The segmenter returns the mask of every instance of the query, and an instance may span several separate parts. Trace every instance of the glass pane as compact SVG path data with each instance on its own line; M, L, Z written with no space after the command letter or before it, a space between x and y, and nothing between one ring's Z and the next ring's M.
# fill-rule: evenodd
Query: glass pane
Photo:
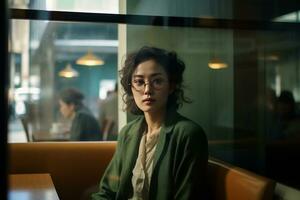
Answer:
M47 10L52 11L65 11L78 12L101 13L106 13L115 14L119 13L119 0L89 0L88 2L84 0L9 0L9 4L10 8L27 9Z
M89 23L75 23L17 20L12 20L10 48L11 57L10 74L11 79L10 83L11 115L9 127L9 142L22 142L30 140L36 141L59 140L116 140L117 134L117 97L114 91L117 79L117 56L118 52L117 25L113 24ZM70 88L76 88L84 97L81 107L81 97L76 96L77 93L71 92L64 94L60 92ZM114 125L109 128L110 133L105 132L108 120L113 120ZM63 100L68 105L75 105L74 108L69 107L63 108L59 101ZM104 133L109 134L104 137Z
M150 1L144 0L126 0L126 14L146 15L165 16L191 17L216 18L222 19L253 20L271 21L275 19L281 19L282 16L286 16L288 13L292 13L300 11L300 4L298 0L284 1L258 1L246 0L242 1L234 0L223 1L215 0L184 0L186 1L178 0L154 0ZM293 20L293 22L299 22L299 14L297 20Z
M125 1L113 0L89 0L88 2L84 0L9 0L9 8L30 9L57 11L66 11L79 12L121 14L126 14L143 15L187 17L228 19L247 20L277 21L284 22L300 22L300 4L298 0L282 1L263 1L259 3L250 0L244 1L238 1L230 0L226 1L210 0L154 0L150 1L146 0L129 0Z
M103 103L97 103L101 98L105 98L112 89L117 77L117 46L126 43L126 51L130 52L138 49L145 45L154 46L176 51L186 64L184 79L186 87L186 95L194 101L182 107L179 112L203 126L208 138L210 155L271 178L291 186L300 188L300 176L297 172L300 166L297 162L300 158L300 130L299 123L300 81L300 36L299 31L285 29L284 31L254 30L226 29L208 29L204 28L130 25L126 27L126 39L117 42L117 24L85 23L73 23L12 20L11 43L11 97L16 115L12 115L12 122L16 121L19 117L27 114L27 108L25 103L28 99L37 105L37 109L33 109L36 117L33 122L32 130L54 132L61 125L53 122L65 123L58 109L58 92L62 89L68 87L74 87L81 90L86 96L85 103L96 117ZM76 60L90 51L105 61L104 66L93 68L85 68L76 64ZM70 79L59 77L58 73L69 65L78 72L79 77ZM11 122L10 136L16 127ZM128 121L136 117L128 114Z
M292 31L227 30L183 27L158 27L127 25L127 47L128 53L145 45L154 46L175 51L184 61L186 65L184 80L186 87L185 94L194 101L190 104L183 105L179 112L201 125L204 129L209 140L209 151L212 156L269 177L295 187L300 187L299 176L295 174L300 167L297 160L299 159L300 125L299 107L300 77L299 66L300 40L299 33ZM223 68L216 69L211 66L218 66L216 60L223 64ZM291 107L290 102L294 102Z
M232 150L234 147L232 142L234 139L234 58L233 50L234 40L234 32L230 30L194 28L160 27L134 26L130 25L127 29L128 38L127 42L128 52L145 45L154 46L175 51L182 58L186 65L186 69L184 73L184 84L186 87L185 93L193 102L190 104L185 104L180 110L181 113L199 124L203 127L209 140L210 154L223 160L232 161L234 155ZM228 66L222 69L211 69L208 64L214 59L218 59Z

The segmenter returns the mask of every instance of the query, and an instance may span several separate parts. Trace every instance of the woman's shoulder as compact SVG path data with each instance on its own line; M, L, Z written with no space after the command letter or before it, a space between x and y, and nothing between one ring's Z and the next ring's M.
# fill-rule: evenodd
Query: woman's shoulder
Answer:
M182 137L206 137L205 133L202 127L198 124L190 119L179 114L178 114L176 118L178 118L174 121L173 128L173 134L177 134L181 136Z
M133 131L131 130L135 129L138 129L142 123L142 122L144 118L143 116L139 116L133 120L129 122L121 129L120 134L121 135L130 135Z
M190 130L191 128L191 130L195 129L199 129L203 130L201 126L197 123L190 119L178 113L176 113L176 120L172 120L174 121L174 124L175 128L182 128Z

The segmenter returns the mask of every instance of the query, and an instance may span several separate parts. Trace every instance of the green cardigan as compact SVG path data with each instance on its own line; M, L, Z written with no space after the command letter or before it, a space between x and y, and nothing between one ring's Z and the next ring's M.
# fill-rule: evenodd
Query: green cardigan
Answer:
M175 112L169 112L166 117L166 120L162 127L159 138L154 157L153 170L149 191L149 200L157 200L178 199L182 200L189 199L206 199L206 174L208 157L207 140L205 133L200 126ZM118 200L131 198L133 193L131 181L132 173L138 154L139 145L142 135L142 130L145 125L144 115L126 125L121 131L119 135L116 151L100 182L99 192L92 194L92 199L96 200L109 199L114 199Z

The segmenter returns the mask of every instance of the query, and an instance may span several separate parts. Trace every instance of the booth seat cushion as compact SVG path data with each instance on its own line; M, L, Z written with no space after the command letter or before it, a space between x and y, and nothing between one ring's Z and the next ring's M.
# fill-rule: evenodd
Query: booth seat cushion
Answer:
M98 185L101 178L107 166L110 161L115 150L115 142L68 142L50 143L43 142L39 143L17 143L9 145L10 160L9 165L9 173L50 173L59 196L61 200L80 199L84 192L84 191L93 186Z
M63 142L55 143L41 142L39 143L19 143L9 144L10 161L9 162L9 173L50 173L59 196L61 200L80 199L88 191L93 191L98 184L106 168L112 157L115 150L116 142ZM213 200L268 200L272 198L275 183L271 180L242 169L214 159L210 159L208 169L209 172L208 177L210 194Z
M227 163L211 158L209 161L208 169L209 175L208 173L209 180L208 178L210 193L213 199L220 200L224 199L225 200L272 200L273 196L275 185L274 181L238 167L236 167Z

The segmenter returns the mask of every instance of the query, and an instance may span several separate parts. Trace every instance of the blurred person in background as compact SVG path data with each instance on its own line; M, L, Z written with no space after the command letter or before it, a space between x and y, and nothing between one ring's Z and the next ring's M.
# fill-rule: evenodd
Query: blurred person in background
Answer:
M103 140L117 140L118 132L118 95L117 82L113 91L109 91L106 99L100 102L100 106L99 121L102 128L103 138Z
M300 117L299 112L297 109L295 100L292 92L287 90L283 90L277 100L277 115L278 113L280 131L282 132L282 137L287 139L290 138L300 138Z
M60 111L63 116L64 117L72 121L70 131L70 141L93 141L102 139L102 135L100 129L99 123L88 108L83 105L84 96L81 92L73 88L69 88L62 91L59 96L59 101Z

